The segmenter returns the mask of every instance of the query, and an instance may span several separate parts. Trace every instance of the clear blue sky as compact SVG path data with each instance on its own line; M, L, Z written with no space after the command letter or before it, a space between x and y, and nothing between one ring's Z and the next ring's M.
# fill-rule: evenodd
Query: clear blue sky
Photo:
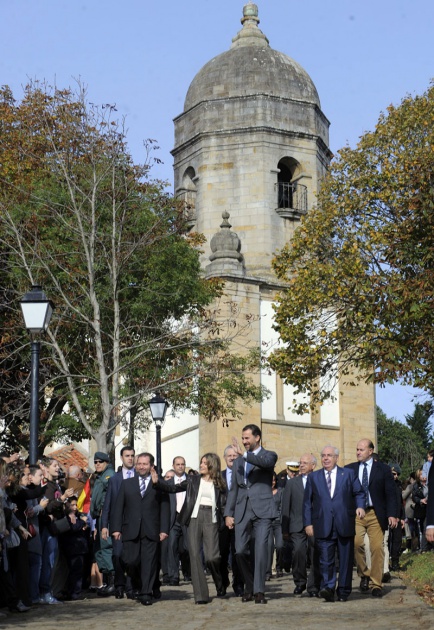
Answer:
M130 148L136 161L143 160L142 139L156 138L161 148L158 154L165 164L155 169L154 176L172 181L173 118L182 112L185 94L194 75L211 58L229 48L232 38L239 29L244 0L187 0L183 2L146 0L2 0L0 4L0 83L9 85L19 99L22 87L30 77L66 88L79 78L88 86L89 101L116 104L120 116L126 116ZM323 111L331 122L331 148L334 152L346 143L354 146L360 135L374 127L380 112L391 103L397 104L404 95L424 92L434 74L433 34L434 26L434 0L367 0L363 2L352 0L303 0L258 0L260 27L270 40L270 45L298 61L311 76L319 92ZM413 408L411 389L395 386L378 392L377 401L387 414L402 420Z

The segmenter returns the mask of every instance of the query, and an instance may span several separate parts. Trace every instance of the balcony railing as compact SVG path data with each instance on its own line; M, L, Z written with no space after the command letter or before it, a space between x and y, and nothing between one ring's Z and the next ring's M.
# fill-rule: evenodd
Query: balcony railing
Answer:
M282 217L295 220L299 220L301 216L307 213L307 187L297 182L292 183L282 182L278 182L275 186L277 193L277 205L276 212Z

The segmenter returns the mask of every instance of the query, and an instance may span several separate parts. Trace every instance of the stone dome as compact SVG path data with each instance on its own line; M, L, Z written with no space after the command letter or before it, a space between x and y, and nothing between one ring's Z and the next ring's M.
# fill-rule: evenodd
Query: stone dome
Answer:
M257 4L250 3L244 6L241 31L234 37L231 49L213 58L200 70L191 83L185 100L184 112L201 102L224 98L252 96L260 94L310 103L320 107L319 97L313 81L302 67L291 58L271 48L266 37L258 27L259 22Z

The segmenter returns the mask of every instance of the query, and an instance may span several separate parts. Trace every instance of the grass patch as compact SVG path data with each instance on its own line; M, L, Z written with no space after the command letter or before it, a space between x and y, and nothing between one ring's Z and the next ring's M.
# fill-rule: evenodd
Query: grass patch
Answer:
M416 591L430 606L434 607L434 552L428 552L423 554L409 554L401 557L401 562L402 570L399 575L406 585L413 587Z

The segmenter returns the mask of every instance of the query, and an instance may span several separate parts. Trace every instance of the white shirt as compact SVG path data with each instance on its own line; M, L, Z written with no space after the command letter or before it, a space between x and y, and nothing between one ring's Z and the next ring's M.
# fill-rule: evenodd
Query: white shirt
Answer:
M134 476L134 470L132 469L127 469L123 467L122 466L122 471L123 479L126 479L130 478Z
M199 510L199 506L205 504L206 498L204 502L203 498L209 497L211 492L212 516L212 522L216 524L217 520L216 509L215 490L213 482L206 482L201 477L198 494L194 508L192 513L191 518L197 518Z
M186 492L179 492L177 493L176 494L176 510L178 513L182 511L181 510L183 506L185 500ZM177 485L186 479L186 475L185 474L179 478L176 474L174 477L174 484Z
M226 482L228 490L230 490L232 481L232 469L230 468L226 468Z

